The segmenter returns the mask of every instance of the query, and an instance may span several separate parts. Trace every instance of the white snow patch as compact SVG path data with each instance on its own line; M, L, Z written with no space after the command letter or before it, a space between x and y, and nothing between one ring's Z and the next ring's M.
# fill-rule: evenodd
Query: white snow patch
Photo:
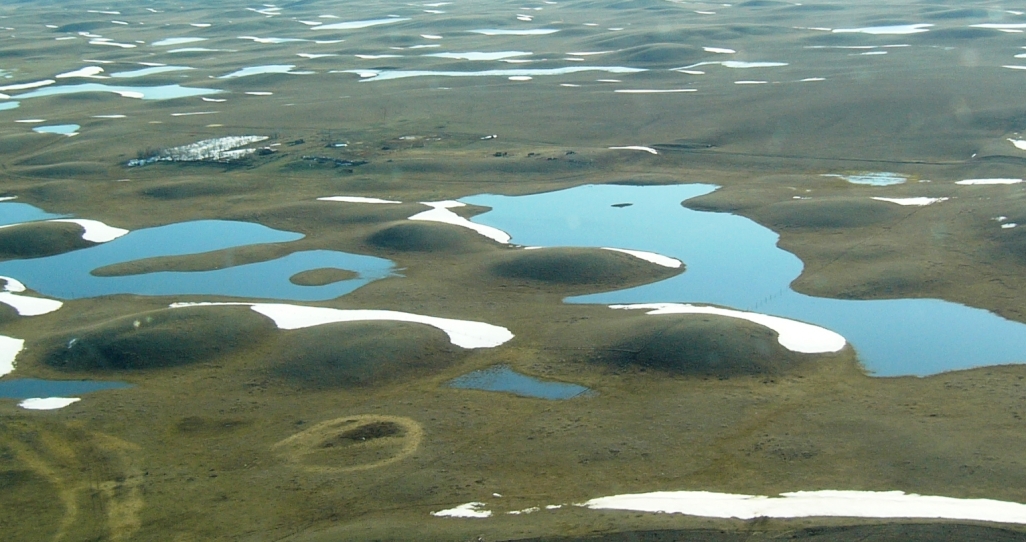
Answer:
M971 25L969 27L1002 30L1007 30L1026 29L1026 23L984 23L980 24L975 24Z
M19 407L30 410L54 410L63 408L80 400L80 398L51 397L47 398L34 398L26 399L18 403Z
M614 90L614 93L632 94L649 94L672 93L680 93L697 92L697 89L689 88L682 88L680 89L618 89Z
M190 37L172 37L153 42L151 45L157 47L178 45L197 42L206 41L208 38Z
M659 154L657 150L653 148L644 146L613 146L608 148L611 150L634 150L647 152L654 155L658 155Z
M331 196L325 197L316 198L320 201L329 201L340 202L359 203L388 204L401 204L402 202L398 201L356 196Z
M242 149L238 147L270 139L266 136L249 135L251 136L229 136L204 140L187 145L160 150L158 154L145 159L133 159L127 162L128 167L142 166L162 161L180 162L197 161L228 161L244 157L255 152L256 149Z
M347 30L360 29L379 25L390 24L410 20L409 18L384 18L386 19L365 20L344 22L311 27L311 30Z
M512 515L530 514L541 510L539 507L531 507L521 510L508 511L507 514Z
M817 326L784 318L758 313L740 311L716 307L674 303L648 303L646 304L610 305L614 309L637 309L650 310L649 315L683 314L709 314L743 319L769 328L778 333L778 342L788 350L801 353L826 353L839 351L847 344L844 337L830 330Z
M876 35L900 35L927 32L930 27L935 26L932 24L920 23L918 24L881 26L857 28L837 29L832 30L833 33L862 33Z
M0 91L23 90L31 89L54 84L56 81L52 79L43 80L27 83L15 84L3 86L0 86Z
M606 250L624 253L654 264L669 268L679 268L684 264L679 260L674 258L651 252L607 247L602 247L603 250Z
M937 197L939 198L923 197L897 198L873 197L870 199L893 203L904 206L925 206L948 200L948 197Z
M750 519L761 517L784 518L827 517L904 518L947 519L1026 524L1026 504L986 499L968 499L910 494L899 491L860 491L822 490L784 493L775 497L695 491L659 492L610 496L590 500L580 505L592 509L609 509L683 514L704 517Z
M1001 185L1018 184L1023 182L1023 179L1007 178L985 178L981 179L969 179L958 181L954 184L961 185Z
M19 295L8 291L4 291L0 293L0 303L8 305L15 309L19 315L26 316L33 316L45 314L56 311L64 305L61 301Z
M249 306L253 310L273 320L279 329L292 330L334 323L361 321L392 321L420 323L435 327L446 333L453 344L467 349L496 347L512 339L514 335L506 328L485 323L428 316L396 311L355 309L350 310L282 304L226 302L202 302L200 303L175 303L169 306L173 308L203 306Z
M703 47L703 50L706 52L718 54L733 54L737 51L732 49L727 48L709 47Z
M465 203L449 200L437 202L420 202L423 204L433 208L411 216L408 220L413 220L439 222L459 226L473 230L482 235L499 243L507 244L511 237L508 233L493 227L475 223L452 212L449 208L464 207Z
M24 340L0 335L0 377L12 372L15 368L15 360L17 356L24 347Z
M469 32L490 36L513 35L521 36L532 35L546 35L558 32L560 29L551 29L541 28L539 29L526 29L522 30L512 29L482 29L472 30Z
M1009 138L1008 141L1012 143L1016 148L1022 150L1026 150L1026 140L1018 140Z
M102 243L111 241L127 234L129 230L110 226L100 221L87 219L54 219L47 222L54 222L73 223L81 226L84 230L81 238L91 242Z
M443 510L435 512L431 512L431 515L438 517L471 518L487 518L491 516L493 512L481 509L486 505L480 502L470 502L451 509Z
M90 78L95 78L100 74L104 72L103 68L99 66L87 66L76 70L59 74L55 76L55 79L79 77Z
M1009 229L1017 227L1017 223L1005 223L1001 225L1002 230L1003 229Z
M430 57L467 60L485 61L490 60L500 60L514 57L531 55L531 52L517 51L500 51L498 52L451 52L435 53L424 55Z

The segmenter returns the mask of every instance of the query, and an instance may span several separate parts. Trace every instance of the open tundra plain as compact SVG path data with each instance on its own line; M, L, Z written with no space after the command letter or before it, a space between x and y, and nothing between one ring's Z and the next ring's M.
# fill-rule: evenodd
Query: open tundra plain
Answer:
M1014 1L803 1L529 0L217 2L4 0L0 12L0 535L5 541L396 540L1026 540L1026 3Z

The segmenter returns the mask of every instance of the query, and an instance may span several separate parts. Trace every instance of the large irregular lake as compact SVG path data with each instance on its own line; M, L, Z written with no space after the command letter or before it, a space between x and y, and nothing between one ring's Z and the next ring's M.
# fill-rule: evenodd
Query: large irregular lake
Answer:
M749 219L731 214L696 211L683 207L680 202L712 192L717 187L706 184L660 186L589 185L555 192L524 196L481 195L461 199L465 203L493 208L472 220L510 233L513 242L521 245L611 247L649 251L681 259L687 266L685 273L660 282L619 291L568 298L569 303L610 304L669 302L705 303L780 316L823 326L841 334L852 344L865 368L874 376L926 375L981 366L1026 362L1026 326L981 309L935 299L845 300L814 297L795 292L789 286L801 273L804 265L796 256L776 246L779 235Z

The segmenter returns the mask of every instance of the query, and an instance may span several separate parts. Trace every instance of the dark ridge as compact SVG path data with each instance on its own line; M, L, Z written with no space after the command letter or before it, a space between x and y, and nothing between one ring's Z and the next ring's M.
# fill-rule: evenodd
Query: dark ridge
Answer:
M230 418L213 418L197 416L183 417L175 426L175 429L178 433L190 436L199 437L215 437L230 434L243 427L250 425L252 422L249 420Z
M270 370L271 375L303 388L312 389L326 389L376 385L419 373L440 369L455 363L465 355L464 350L451 344L444 332L426 325L394 322L352 322L326 325L294 331L280 335L275 344L274 353L270 358L278 361Z
M903 212L896 206L872 200L866 199L798 200L776 203L760 209L754 213L757 220L773 229L782 228L796 229L807 228L839 228L862 227L893 222L905 215L907 211Z
M980 8L966 8L964 9L954 9L923 14L924 18L929 19L943 20L964 19L975 19L986 20L992 11Z
M673 43L657 43L630 47L616 54L618 61L629 65L649 68L662 67L669 68L678 67L696 62L703 54L699 48L693 46Z
M62 335L51 340L44 358L46 364L63 371L106 371L139 370L186 365L213 359L252 346L274 331L274 323L245 307L190 308L167 309L122 318Z
M999 229L997 225L992 222L993 226L991 226L995 231L997 241L1000 248L999 251L1005 257L1010 256L1020 263L1026 264L1026 225L1024 225L1009 229ZM1017 222L1015 216L1005 221L1007 223L1023 223ZM1026 220L1026 215L1021 217Z
M988 38L994 38L1005 35L997 31L980 28L947 28L943 29L939 29L924 33L914 34L914 39L922 41L947 42L954 40L966 40Z
M21 170L22 173L38 177L63 179L74 178L101 178L108 175L108 167L104 164L89 162L66 162L48 165L40 165L25 167Z
M791 4L785 2L774 0L750 0L735 5L736 7L747 8L761 8L784 7L790 6Z
M195 181L189 181L162 185L146 188L141 191L142 195L161 200L175 200L206 196L239 193L248 191L244 188L240 188L237 184L229 184Z
M843 11L846 9L844 5L826 4L806 4L804 3L800 5L792 5L791 9L798 11L809 12L830 12Z
M97 29L110 27L109 23L102 21L89 21L87 22L80 22L63 25L54 30L54 32L61 33L67 33L88 32Z
M81 226L71 223L40 222L21 225L0 229L0 259L36 258L59 254L78 249L94 246L94 243L82 239L83 230Z

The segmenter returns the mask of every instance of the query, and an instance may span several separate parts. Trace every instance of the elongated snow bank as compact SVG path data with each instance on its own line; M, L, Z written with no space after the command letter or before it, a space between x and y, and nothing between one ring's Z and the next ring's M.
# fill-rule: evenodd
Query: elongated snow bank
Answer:
M925 206L940 202L946 201L950 198L944 197L921 197L899 198L873 197L870 199L892 203L904 206Z
M1024 179L1012 178L983 178L979 179L969 179L958 181L954 184L959 185L1001 185L1018 184L1024 182Z
M627 254L635 257L664 267L673 268L679 268L684 264L679 260L674 258L651 252L635 250L625 249L606 247L602 247L603 250L613 251Z
M63 408L81 400L80 398L50 397L46 398L32 398L26 399L18 403L19 407L30 410L54 410Z
M428 221L439 222L458 226L470 229L490 239L503 244L509 243L511 237L508 233L493 227L475 223L454 213L448 209L466 206L461 202L449 200L437 202L420 202L423 204L433 208L411 216L408 220Z
M847 343L844 337L830 330L817 326L784 318L758 313L740 311L715 307L673 303L648 303L646 304L610 305L614 309L649 309L648 315L684 314L709 314L743 319L769 328L778 333L778 342L788 350L801 353L827 353L840 351Z
M434 512L431 512L431 515L438 517L471 518L486 518L491 517L492 512L487 510L482 510L486 503L478 502L471 502L453 508Z
M0 276L0 280L6 281L2 291L0 291L0 302L8 305L15 309L18 314L24 316L32 316L45 314L56 311L63 306L63 302L50 299L19 295L20 292L24 292L26 288L22 282L10 277Z
M110 226L100 221L87 219L52 219L48 220L35 222L24 222L2 225L0 229L30 224L52 222L74 223L82 227L84 231L81 237L87 241L98 243L108 242L127 234L129 230Z
M823 490L784 493L776 497L694 491L659 492L619 495L592 499L580 505L587 508L685 514L704 517L750 519L762 517L776 518L833 517L946 519L1026 524L1026 504L986 499L965 499L937 496L926 496L895 491L876 492L865 491Z
M320 201L346 202L351 203L362 203L385 204L398 204L403 203L399 201L376 198L356 196L330 196L317 198Z
M24 347L24 340L0 335L0 377L13 372L15 366L15 359Z
M339 309L282 304L228 302L203 302L199 303L173 303L170 308L206 306L249 306L255 311L273 320L279 329L291 330L311 327L333 323L361 321L392 321L421 323L435 327L446 333L453 344L467 349L496 347L512 339L514 335L506 328L485 323L434 317L389 310Z
M127 234L129 230L110 226L100 221L87 219L54 219L49 222L58 222L73 223L79 225L85 230L82 235L82 239L92 242L98 243L102 243L111 241Z
M608 148L611 150L630 150L643 151L655 155L659 154L657 150L653 148L645 146L638 146L633 145L629 146L612 146Z

